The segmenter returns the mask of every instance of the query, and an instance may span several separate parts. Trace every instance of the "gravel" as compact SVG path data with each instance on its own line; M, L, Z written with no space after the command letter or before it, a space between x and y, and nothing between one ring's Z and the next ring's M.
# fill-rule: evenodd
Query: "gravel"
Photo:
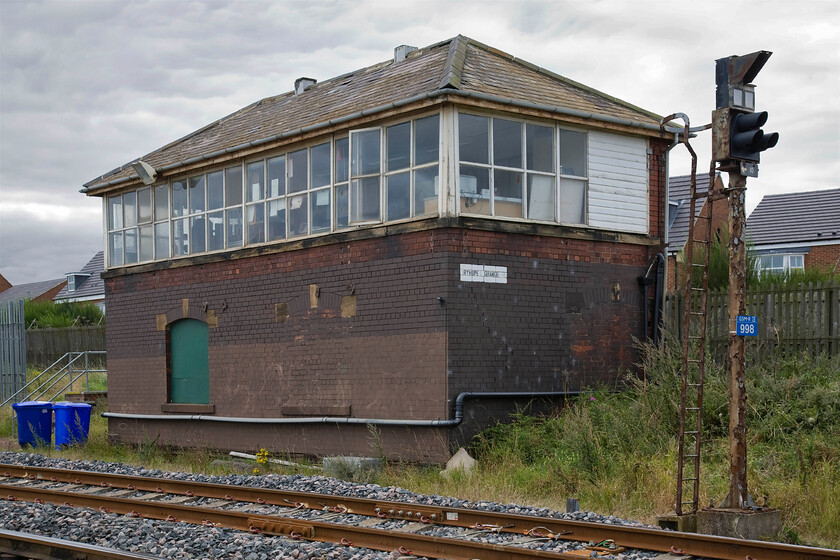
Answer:
M83 509L0 500L0 527L7 530L21 531L173 559L196 558L223 558L250 560L285 558L299 559L394 560L399 554L373 551L364 548L335 546L327 544L248 534L239 531L144 519ZM638 527L651 527L640 523L584 511L568 513L513 504L501 504L483 501L473 502L444 496L415 494L402 488L348 482L322 476L286 475L237 475L215 476L154 470L117 463L55 459L36 454L0 452L0 462L39 467L48 467L188 481L322 493L435 506L473 509ZM583 544L558 541L546 541L528 545L543 550L561 552L581 548ZM482 532L473 536L476 541L503 543L518 538L514 535ZM603 557L619 560L645 560L653 558L659 554L640 551L628 551L621 554ZM456 529L438 526L429 529L428 534L445 536Z

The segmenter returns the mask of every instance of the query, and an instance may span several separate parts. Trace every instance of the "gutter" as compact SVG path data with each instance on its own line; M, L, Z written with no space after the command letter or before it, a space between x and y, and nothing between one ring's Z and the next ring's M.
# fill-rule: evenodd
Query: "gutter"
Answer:
M543 110L557 114L613 124L617 124L659 133L677 133L682 129L674 128L664 129L657 125L606 115L597 115L592 113L550 105L539 104L498 97L480 93L469 92L448 88L442 88L377 107L363 110L342 117L238 145L156 168L157 172L164 172L195 163L208 160L228 154L306 133L317 131L359 118L366 117L424 100L450 95L489 101L531 110ZM84 185L80 192L86 194L92 191L140 179L136 173L125 177L104 183L91 185L92 181Z
M553 392L463 392L458 395L455 402L455 418L446 420L375 419L368 418L328 417L274 418L226 417L209 415L147 414L136 414L104 412L100 417L119 419L185 421L202 421L232 423L281 425L322 424L367 425L405 427L434 427L453 428L461 424L463 420L463 408L465 399L508 398L531 398L576 396L588 391L557 391Z

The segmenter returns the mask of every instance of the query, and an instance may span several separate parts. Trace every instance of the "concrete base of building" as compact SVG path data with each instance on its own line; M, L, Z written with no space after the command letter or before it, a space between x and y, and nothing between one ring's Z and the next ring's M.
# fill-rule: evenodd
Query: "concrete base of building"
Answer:
M675 531L697 533L697 514L685 514L683 515L669 514L665 515L657 516L656 521L658 526L666 529Z
M738 510L710 508L702 510L697 513L697 532L699 533L753 540L772 539L776 537L781 530L781 510L771 509L749 510Z

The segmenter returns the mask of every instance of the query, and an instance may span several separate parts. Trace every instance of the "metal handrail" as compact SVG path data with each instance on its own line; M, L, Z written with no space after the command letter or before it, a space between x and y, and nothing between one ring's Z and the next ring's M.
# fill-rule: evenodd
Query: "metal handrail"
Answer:
M66 374L71 380L47 400L52 401L84 375L86 380L85 385L87 390L89 381L88 374L107 372L107 369L89 369L88 359L90 355L105 355L106 351L85 351L81 352L68 352L48 367L40 374L30 381L0 404L0 407L7 405L22 393L25 395L19 401L35 400L49 392L61 379ZM45 376L49 374L51 369L57 366L66 359L67 363L56 372L51 374L46 380L29 393L25 393L31 385L35 384ZM73 364L84 356L84 367L80 370L74 370ZM43 383L50 383L44 390ZM79 373L74 377L75 372Z

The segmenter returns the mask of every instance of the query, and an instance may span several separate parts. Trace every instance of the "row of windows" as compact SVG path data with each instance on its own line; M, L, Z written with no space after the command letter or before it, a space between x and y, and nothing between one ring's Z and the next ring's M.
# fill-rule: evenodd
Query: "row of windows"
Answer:
M125 193L107 198L109 265L114 266L240 247L345 229L358 224L397 220L438 213L439 115L435 115L386 127L352 131L349 136L273 157Z
M438 214L442 200L439 184L440 118L437 114L388 126L349 131L349 135L298 150L107 197L108 263L110 267L229 249L337 231L357 226ZM587 223L587 133L518 120L459 113L457 119L458 213L576 224Z

